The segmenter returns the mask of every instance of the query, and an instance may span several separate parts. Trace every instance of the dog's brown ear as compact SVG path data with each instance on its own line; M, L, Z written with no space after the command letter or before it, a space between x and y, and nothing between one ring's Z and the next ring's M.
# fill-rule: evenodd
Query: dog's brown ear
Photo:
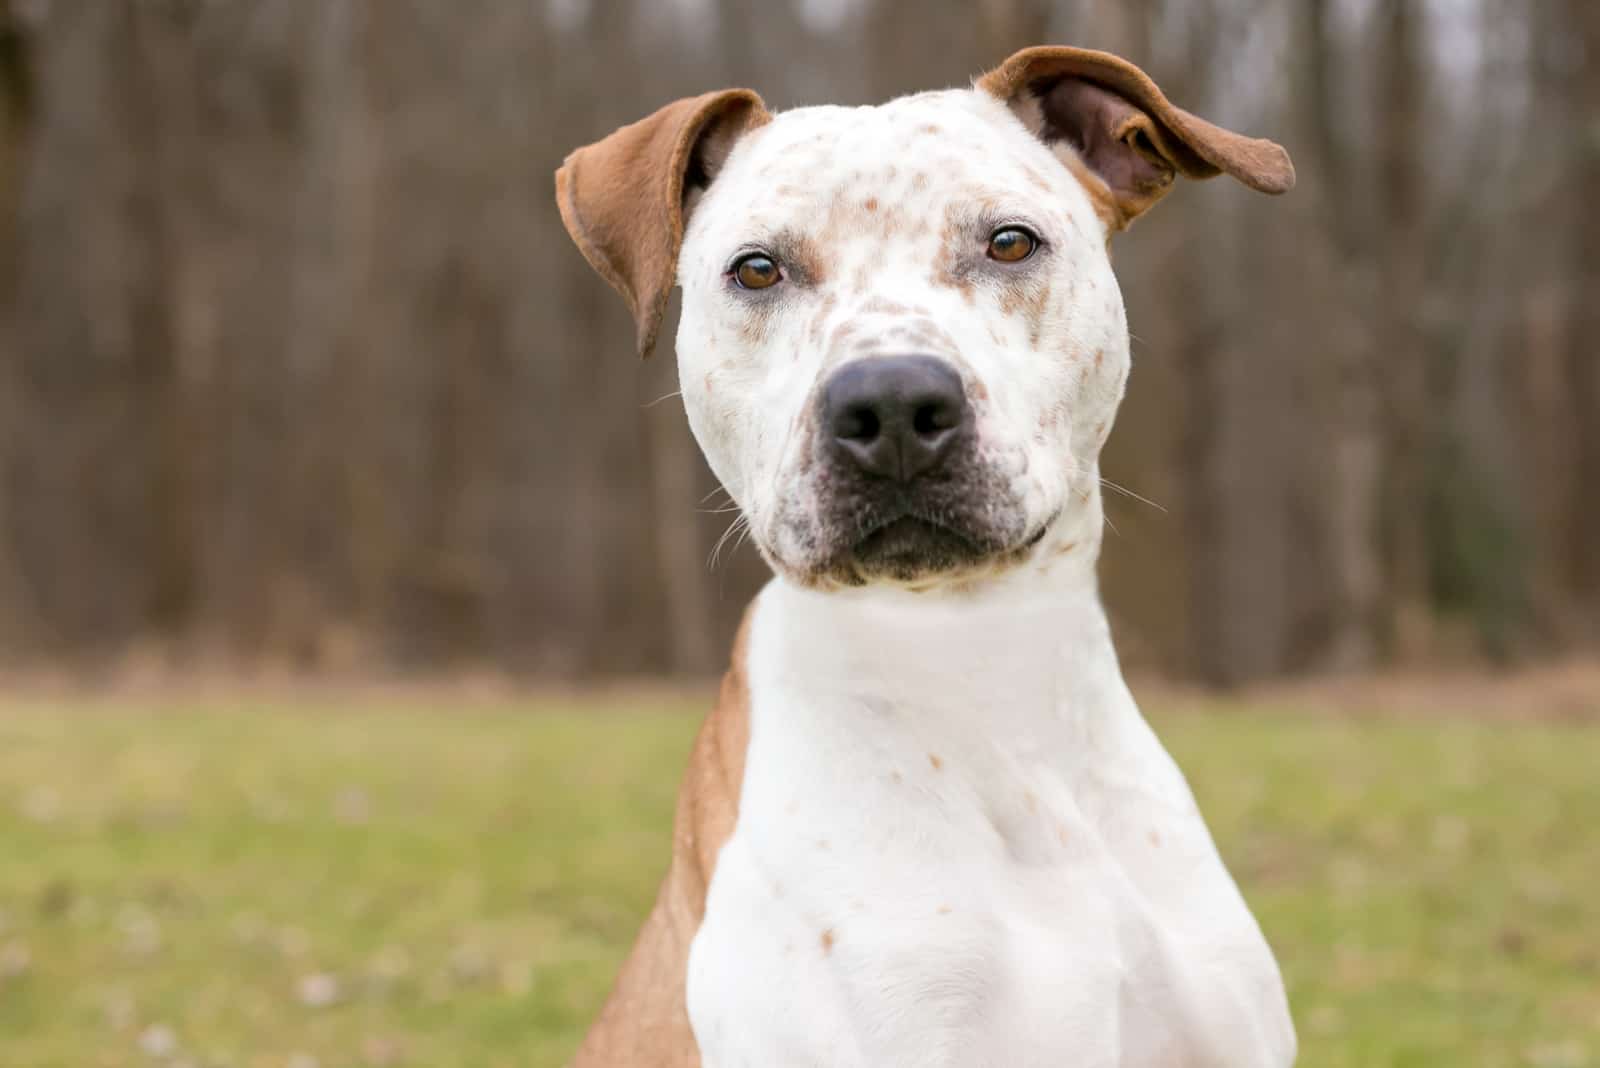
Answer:
M1271 141L1254 139L1220 128L1171 104L1156 84L1139 67L1108 53L1068 47L1043 46L1022 50L978 80L976 87L1005 101L1032 131L1047 142L1071 146L1075 168L1112 232L1122 229L1164 196L1178 174L1190 178L1208 178L1224 172L1257 191L1278 195L1292 188L1296 174L1286 150Z
M593 144L572 152L556 174L557 202L565 226L591 266L623 296L636 320L638 353L645 357L652 351L675 277L690 197L709 184L739 136L771 119L760 97L750 90L730 89L679 100Z

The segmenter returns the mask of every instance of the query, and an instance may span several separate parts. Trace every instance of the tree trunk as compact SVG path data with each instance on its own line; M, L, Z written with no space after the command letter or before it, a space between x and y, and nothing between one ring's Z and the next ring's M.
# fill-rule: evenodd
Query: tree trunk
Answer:
M1430 388L1427 350L1419 326L1425 295L1423 272L1423 178L1420 167L1424 138L1420 12L1417 0L1390 0L1379 8L1378 134L1378 199L1383 206L1380 234L1382 314L1373 362L1383 377L1385 535L1386 637L1392 653L1402 657L1421 653L1430 645L1429 558L1427 518L1431 456L1437 439L1435 424L1443 406Z
M1379 510L1381 447L1379 380L1371 332L1363 322L1349 316L1328 339L1326 397L1328 411L1327 482L1322 519L1331 583L1326 639L1314 662L1319 669L1340 672L1371 668L1378 656L1377 627L1380 604ZM1303 19L1308 80L1307 101L1317 168L1323 175L1323 227L1337 260L1335 303L1345 309L1374 306L1380 295L1365 264L1371 227L1361 207L1361 193L1350 161L1357 156L1343 138L1339 113L1351 102L1339 96L1344 80L1336 76L1341 61L1335 53L1332 4L1327 0L1308 0Z
M1576 475L1573 524L1570 530L1573 590L1587 639L1600 638L1600 203L1596 199L1600 186L1600 6L1591 0L1567 0L1569 26L1582 45L1583 61L1571 77L1568 113L1572 173L1564 203L1574 209L1570 299L1570 323L1567 333L1567 384L1571 392L1576 448L1573 460Z

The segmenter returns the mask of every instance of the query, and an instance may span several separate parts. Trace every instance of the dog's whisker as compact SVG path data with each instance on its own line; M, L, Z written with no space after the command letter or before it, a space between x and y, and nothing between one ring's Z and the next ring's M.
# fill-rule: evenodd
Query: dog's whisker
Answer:
M703 504L717 494L721 493L727 496L729 503L733 501L734 497L733 493L722 484L718 483L715 487L702 497L698 503Z
M668 393L654 400L641 405L641 409L647 409L652 408L672 398L681 397L682 390L677 390Z
M1154 508L1164 513L1169 512L1166 507L1108 479L1100 478L1101 485Z
M727 528L716 542L708 558L708 570L715 570L720 561L722 552L729 539L739 533L739 541L742 542L743 534L749 531L749 520L742 512ZM740 542L735 542L734 549L736 550Z

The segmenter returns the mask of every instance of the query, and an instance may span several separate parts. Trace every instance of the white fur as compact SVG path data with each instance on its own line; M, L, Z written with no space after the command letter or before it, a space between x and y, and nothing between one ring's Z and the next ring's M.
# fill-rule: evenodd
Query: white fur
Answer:
M1183 778L1140 716L1123 682L1093 578L1101 521L1097 457L1128 373L1128 336L1101 225L1079 183L1001 104L972 91L926 94L867 109L816 108L787 113L741 142L693 215L679 267L686 298L678 344L685 401L698 439L779 574L756 604L748 650L751 732L736 831L721 851L688 967L689 1014L706 1068L1045 1068L1280 1068L1294 1061L1295 1043L1278 967L1218 856ZM888 352L904 330L933 327L940 351L988 394L978 422L981 447L1010 473L1003 506L1023 511L1029 528L1055 518L1041 544L1003 572L913 591L882 585L826 592L802 587L807 522L821 488L804 467L806 408L823 373L862 350L843 351L835 336L841 323ZM1042 328L1031 332L1001 310L1002 292L983 289L973 300L938 282L940 219L975 198L1027 217L1051 243L1052 303ZM741 243L783 229L823 237L824 279L776 307L759 332L721 274ZM829 231L828 212L869 195L927 222L918 232L865 220Z

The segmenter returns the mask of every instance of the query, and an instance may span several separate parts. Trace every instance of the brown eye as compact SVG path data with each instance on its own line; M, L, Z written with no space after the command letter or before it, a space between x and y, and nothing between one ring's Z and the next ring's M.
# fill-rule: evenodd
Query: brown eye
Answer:
M996 231L989 239L988 256L997 261L1007 263L1014 263L1022 261L1032 255L1037 248L1038 242L1032 233L1020 227L1006 227Z
M742 288L750 290L758 290L768 288L780 281L782 274L777 264L768 256L758 253L745 256L735 263L731 273L736 283Z

